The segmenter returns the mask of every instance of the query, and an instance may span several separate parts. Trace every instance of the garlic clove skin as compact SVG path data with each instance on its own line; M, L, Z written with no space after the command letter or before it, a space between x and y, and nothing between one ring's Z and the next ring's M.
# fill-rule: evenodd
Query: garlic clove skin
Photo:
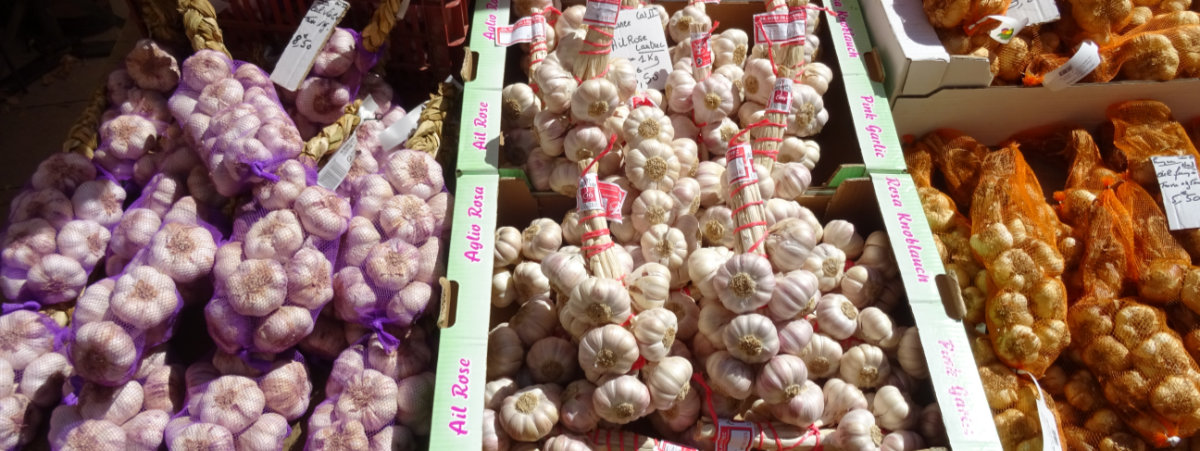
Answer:
M27 275L27 281L25 286L36 299L40 300L42 304L55 304L70 301L76 298L86 285L87 273L78 261L61 255L52 254L43 256L39 262L31 267Z
M265 413L246 430L237 436L236 441L237 449L243 451L270 451L280 449L290 430L287 421L283 416L273 413Z
M265 403L265 397L254 381L246 377L229 375L220 377L208 383L197 407L197 411L191 413L202 422L214 424L239 433L251 425L261 416Z
M118 387L107 387L94 384L85 384L79 395L79 411L84 418L105 420L117 424L123 424L140 412L143 403L144 395L141 385L135 381L130 381Z
M56 449L76 451L99 449L126 449L127 440L124 432L119 426L108 421L90 419L84 421L65 433L55 445Z
M126 435L128 450L145 451L157 450L163 443L165 429L170 417L167 412L159 410L146 410L127 421L121 426Z
M332 270L332 265L326 257L319 251L310 247L306 247L296 252L292 259L286 264L287 294L287 302L302 307L312 310L318 310L331 300L334 294L331 276Z
M247 316L260 317L270 314L283 305L287 295L288 278L284 266L277 261L266 259L252 259L241 262L225 284L225 297L230 307L238 314Z
M281 415L286 426L286 421L299 419L307 409L311 397L312 385L307 369L302 362L292 361L276 367L265 375L258 383L260 388L264 394L266 410Z
M247 232L243 242L243 252L247 258L256 259L274 259L283 261L289 258L303 245L304 235L298 216L291 210L276 210L269 213L264 217L253 224Z
M106 227L113 227L120 221L123 210L123 204L126 199L126 192L121 186L107 178L83 182L74 192L71 198L75 218L92 220Z
M256 351L268 353L279 353L300 342L303 338L311 333L314 327L313 315L309 310L299 307L285 305L266 317L254 331L253 342Z
M75 220L65 224L56 237L58 252L64 256L79 261L83 267L94 268L99 261L104 255L111 237L109 230L99 223L89 220Z
M171 421L166 429L165 442L169 443L168 449L197 449L220 450L231 450L236 448L233 435L227 428L212 423L196 422L180 427L176 430L171 429L175 422Z
M294 208L301 221L304 230L311 234L327 240L335 240L345 233L352 215L350 204L347 200L320 186L309 186L303 190L294 202Z
M61 387L72 374L72 368L64 355L54 352L50 352L39 357L27 365L16 388L19 393L29 399L32 404L40 408L47 408L52 406L60 400L61 394ZM0 386L0 393L5 392Z

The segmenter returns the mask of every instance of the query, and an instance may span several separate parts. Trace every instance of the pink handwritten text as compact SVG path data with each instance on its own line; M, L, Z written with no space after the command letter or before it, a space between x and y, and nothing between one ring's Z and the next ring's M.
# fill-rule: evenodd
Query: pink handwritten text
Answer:
M968 412L967 390L963 386L955 384L951 386L946 392L953 397L955 409L959 415L958 419L964 435L973 435L973 427L972 420ZM955 350L955 346L950 340L939 340L938 343L940 347L941 359L945 369L945 374L958 379L961 375L961 371L957 368L953 354Z
M476 117L472 122L474 126L478 131L473 132L473 145L477 150L486 151L487 147L487 136L486 129L488 125L488 106L487 102L480 102L478 112Z
M451 396L465 401L469 399L468 392L470 368L470 360L466 359L460 359L459 364L460 364L456 383L451 386ZM468 434L468 408L456 405L450 406L452 419L447 425L456 435L461 436Z
M919 282L927 284L930 280L929 275L924 266L921 254L922 249L921 242L912 231L912 224L913 218L911 214L907 213L897 213L897 217L912 266ZM904 205L899 193L900 180L892 177L887 177L887 184L893 207L902 208Z
M468 250L464 252L464 257L469 261L473 263L479 263L480 259L478 253L485 248L482 239L482 227L477 223L471 223L465 236L468 242ZM484 204L484 187L478 186L474 188L474 197L472 206L468 207L466 216L482 219Z

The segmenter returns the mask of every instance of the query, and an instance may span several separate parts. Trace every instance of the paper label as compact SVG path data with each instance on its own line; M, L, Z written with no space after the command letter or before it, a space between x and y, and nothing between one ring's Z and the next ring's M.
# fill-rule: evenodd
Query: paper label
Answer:
M284 49L270 77L272 81L290 91L295 91L307 76L313 65L315 58L330 36L334 28L340 21L349 7L345 0L316 0L301 21L296 31Z
M658 12L649 8L621 10L614 32L612 55L627 59L635 68L639 89L664 89L667 77L673 69L667 42Z
M792 99L792 92L793 84L792 80L786 77L777 77L772 95L770 101L766 109L766 113L777 113L790 114Z
M1043 84L1052 91L1061 90L1075 83L1093 71L1101 62L1098 46L1090 39L1082 43L1078 51L1062 66L1050 72L1044 77Z
M1000 15L993 15L987 17L999 21L999 25L988 32L989 36L994 40L1002 44L1006 44L1010 42L1012 38L1024 28L1027 24L1028 19L1024 18L1016 18Z
M694 67L711 67L713 58L711 51L710 42L711 34L707 32L692 32L690 41Z
M333 191L344 181L353 163L358 151L357 144L356 129L344 141L336 153L327 161L325 166L318 172L318 185Z
M746 451L750 449L755 432L752 423L744 422L738 422L722 419L718 420L716 437L714 441L715 451Z
M536 40L545 39L546 34L545 29L545 18L541 15L535 15L522 18L511 26L504 26L498 27L495 36L495 45L505 47L520 43L530 43Z
M587 24L612 27L618 23L621 1L619 0L588 0L582 22ZM658 26L661 28L661 21Z
M1196 162L1193 156L1157 156L1151 157L1161 190L1163 202L1170 230L1178 230L1191 229L1200 227L1200 175L1197 171Z
M729 171L729 182L731 186L739 186L746 183L754 183L758 181L758 177L753 164L751 144L743 142L730 147L727 151L726 158L727 171Z
M658 105L649 94L644 91L641 91L633 96L627 101L631 109L635 109L642 106L649 106L657 109Z
M1060 20L1060 14L1055 0L1012 0L1005 14L1007 16L1019 20L1024 20L1027 25L1033 25Z
M581 212L601 210L606 207L598 185L597 175L593 173L582 175L579 182L577 192L577 211Z
M1023 371L1018 372L1029 377L1037 389L1039 396L1036 402L1040 426L1042 434L1043 451L1063 451L1061 438L1059 434L1058 426L1054 412L1050 409L1044 398L1045 394L1035 377L1030 373Z
M416 128L419 122L420 116L428 101L419 105L411 111L407 112L405 116L395 122L389 127L379 134L379 139L381 147L384 151L392 151L402 146Z
M764 43L790 45L804 45L806 33L806 11L802 9L795 9L787 13L779 12L770 12L753 15L755 39L756 43Z
M621 223L623 220L621 209L627 194L619 185L608 182L599 182L598 186L600 194L604 204L605 212L607 219L614 222Z

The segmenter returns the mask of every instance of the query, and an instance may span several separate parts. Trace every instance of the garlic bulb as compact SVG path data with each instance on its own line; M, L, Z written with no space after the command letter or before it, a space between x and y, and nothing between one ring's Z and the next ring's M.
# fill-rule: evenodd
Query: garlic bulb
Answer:
M804 360L811 376L815 379L828 377L837 373L843 356L843 348L838 342L823 333L824 329L822 325L822 333L813 334L809 342L801 351L798 356Z
M74 300L85 287L88 274L78 261L58 254L43 255L28 271L25 287L35 299L39 299L42 304L56 304Z
M119 426L108 421L96 419L89 419L79 423L60 437L55 437L55 449L72 450L99 449L126 449L127 441L126 434Z
M195 412L190 412L193 416L203 422L218 425L232 431L241 432L259 419L265 406L265 397L254 381L248 378L239 376L222 376L208 383L198 404Z
M814 168L820 157L820 146L814 141L801 139L793 136L784 137L784 140L780 146L777 162L784 163L797 162L802 164L810 170ZM810 68L811 64L805 66Z
M746 61L742 84L746 100L755 102L765 105L770 101L774 90L775 79L774 68L770 60L763 58L757 58Z
M522 232L521 251L522 256L531 260L541 260L562 246L562 231L560 227L555 221L545 218L540 218L535 220Z
M365 430L375 431L392 422L397 413L397 405L396 400L398 389L394 380L373 369L365 369L361 373L352 375L344 381L344 388L336 399L335 414L339 419L356 421L362 424Z
M507 266L516 263L524 246L522 233L514 227L508 226L498 227L495 233L495 250L494 255L496 267Z
M637 145L631 145L629 149L625 154L625 173L630 182L641 191L649 190L670 191L676 180L680 177L681 167L674 150L669 141L651 140L641 140Z
M430 237L438 235L441 231L435 230L437 220L426 201L417 196L406 194L400 194L385 201L379 215L379 222L385 236L402 240L407 243L418 244L423 243Z
M595 325L622 323L631 316L632 312L630 306L631 300L628 292L619 281L592 277L584 281L572 289L570 296L564 309L573 317L584 319L589 323Z
M606 374L622 374L627 373L638 358L638 343L634 334L620 326L610 324L587 331L579 342L578 351L579 364L589 379L594 382Z
M564 239L568 243L577 246L581 244L583 231L582 227L579 223L580 218L579 211L572 209L566 212L561 223Z
M881 349L869 344L862 344L853 347L846 351L841 358L839 373L844 380L856 386L869 388L877 386L885 381L891 370L887 357Z
M674 407L677 403L681 402L688 396L690 389L690 382L693 372L691 362L685 358L673 356L667 357L656 363L647 367L644 378L652 398L652 406L654 410L666 410Z
M700 230L705 244L715 246L723 246L731 249L735 244L733 231L736 226L730 209L723 206L713 206L704 210L698 218L700 225ZM769 238L774 236L772 233Z
M310 437L306 448L314 450L361 449L366 449L369 445L369 440L362 422L351 420L337 421L326 427L318 428Z
M551 335L554 331L557 324L557 308L546 298L542 297L531 300L522 305L509 321L509 325L518 335L525 345L531 345Z
M253 340L253 348L259 352L278 353L299 343L303 338L311 333L314 327L313 313L304 308L300 307L285 305L264 318L254 331Z
M713 122L703 123L705 124L701 129L703 147L707 153L715 159L722 157L727 153L729 141L738 133L740 129L736 122L726 116ZM759 183L764 185L773 183L770 179L768 174L759 174ZM721 190L727 190L729 185L727 180L722 180L721 185ZM723 193L723 198L727 200L727 194ZM763 199L767 199L772 196L764 196Z
M548 185L551 190L561 195L568 196L573 196L577 190L578 186L578 182L581 176L580 169L576 163L565 159L560 158L555 161L548 178Z
M651 362L656 362L666 358L674 342L677 328L677 320L674 314L663 308L659 307L642 311L631 320L631 330L637 340L642 357Z
M837 340L843 340L852 336L857 331L859 311L850 301L840 294L832 293L821 297L819 301L815 312L821 332Z
M733 357L730 353L723 351L717 351L708 357L705 367L710 378L714 390L736 399L746 399L750 396L754 380L754 372L752 368L741 360Z
M832 440L844 449L869 450L878 450L883 440L883 433L875 423L875 419L869 411L862 408L858 408L847 412L840 420L836 430L832 436Z
M545 451L588 451L592 450L591 441L585 437L581 436L576 436L568 434L563 434L551 437L542 445L541 449Z
M626 424L650 413L651 395L649 390L643 383L633 376L624 375L610 379L597 387L593 395L593 407L597 415L606 421L616 424Z
M646 261L660 264L671 270L682 268L686 260L689 247L686 239L682 231L664 224L655 224L649 228L641 238L641 252Z
M24 370L29 364L45 354L53 351L53 330L49 329L45 317L35 312L24 310L19 310L0 316L0 345L0 359L8 363L13 371L19 372Z
M303 245L304 236L298 216L292 210L276 210L269 213L251 226L244 239L243 250L247 258L258 259L270 259L285 260L289 258Z
M524 360L524 349L520 337L508 324L504 323L492 329L488 335L487 379L491 380L496 378L514 375L521 367Z
M122 429L125 433L128 449L147 450L156 450L163 444L164 430L170 418L170 414L160 410L146 410L127 421L122 425Z
M822 234L813 229L811 224L796 218L788 218L776 222L769 230L766 242L767 251L770 256L771 262L777 268L783 271L791 271L803 268Z
M502 113L502 125L505 130L518 129L527 129L533 125L535 115L541 110L541 101L530 86L524 83L514 83L504 87L501 93L503 106Z
M731 81L719 73L714 73L704 80L697 82L692 93L692 101L694 117L697 122L706 123L718 122L734 113L740 104L740 98Z
M312 385L307 369L303 363L298 361L291 361L283 364L278 364L259 381L258 385L264 394L265 406L268 411L281 415L288 420L295 420L300 418L307 409L312 391Z
M107 321L101 321L82 325L75 330L74 341L70 348L71 360L75 367L76 373L88 380L107 385L114 385L124 382L134 371L137 353L133 339L117 324ZM15 370L18 365L13 364Z
M765 316L754 313L738 315L724 328L723 342L731 355L749 364L763 363L769 360L778 353L779 343L777 331L770 319Z
M563 426L567 429L575 432L584 433L594 430L599 422L599 418L596 414L593 405L593 397L596 386L587 380L577 380L567 385L562 396L562 405L560 411L560 418Z
M768 403L777 404L785 402L790 398L797 396L804 387L804 384L808 377L807 368L802 359L791 355L781 354L769 359L758 375L754 387L756 395Z
M539 263L531 261L526 261L518 264L514 269L512 273L512 281L518 293L518 300L526 300L535 298L539 296L549 294L551 288L549 279L545 276Z
M103 420L118 424L123 424L138 414L142 407L144 396L142 386L135 381L130 381L116 387L107 387L94 384L85 384L80 391L78 407L81 415L85 418Z
M79 185L72 194L71 201L75 218L94 221L106 227L112 227L119 223L123 210L123 203L126 198L126 191L114 181L107 179L98 179L85 182Z
M365 272L376 287L388 290L401 290L413 280L419 268L420 257L417 248L402 239L395 238L376 245L370 252L366 261Z
M777 329L780 343L780 354L799 355L812 339L813 335L813 328L807 319L796 319L787 322Z
M671 143L674 138L674 127L662 109L650 106L641 106L632 110L623 125L623 136L630 147L635 148L644 140L655 140L667 144Z
M273 413L265 413L253 424L249 428L238 435L236 439L237 449L251 451L268 451L282 446L290 430L287 421L283 416Z
M328 240L338 239L347 229L349 220L352 216L349 202L335 193L319 186L309 186L303 190L294 202L294 208L300 219L304 230L313 235Z
M578 253L570 253L559 250L548 255L542 260L541 269L553 288L559 293L569 293L572 287L576 286L588 277L586 265L582 255Z
M566 340L555 337L547 337L533 343L525 357L526 366L529 370L534 381L540 383L555 383L562 384L573 379L576 366L572 360L577 354L576 347Z
M825 225L824 232L822 239L823 243L831 244L840 249L846 254L846 258L852 260L857 259L861 254L865 242L862 236L856 233L854 225L847 221L841 220L832 220Z
M912 327L905 330L903 334L896 354L897 360L904 371L916 378L921 379L929 378L929 372L925 358L924 350L920 342L919 334L916 327Z
M711 161L702 161L697 168L695 178L700 185L701 191L701 205L706 208L713 207L724 202L722 195L725 166L726 165Z
M724 265L733 254L727 247L718 246L698 249L689 256L687 263L689 277L704 298L717 298L717 292L712 283L718 269Z
M670 287L671 273L668 267L656 262L649 262L638 267L626 277L625 282L632 300L632 305L636 311L644 311L654 308L663 306L670 294Z
M510 445L508 436L503 431L498 421L498 416L493 409L489 408L483 411L482 442L482 450L487 451L507 451Z
M800 163L780 163L775 165L771 172L771 177L776 188L775 193L776 197L786 199L797 199L807 190L812 181L812 176L809 168Z
M769 261L765 257L755 254L738 254L727 261L718 269L712 279L712 283L722 304L731 311L738 313L746 313L764 306L769 302L775 285L774 275Z
M831 378L824 384L823 391L826 403L822 419L826 424L837 422L848 412L855 409L869 409L867 399L859 388L838 378ZM870 421L874 421L873 415Z
M800 82L813 88L818 94L823 96L827 91L830 83L833 79L833 72L828 66L820 62L811 62L803 66L800 76Z
M678 113L685 113L693 111L693 92L697 84L690 70L675 69L668 75L664 91L666 101L670 111Z
M510 437L518 441L531 442L539 440L549 434L552 428L559 418L557 396L551 397L542 386L533 386L521 390L506 398L499 412L501 425Z
M606 79L598 78L582 82L575 91L571 99L571 113L576 122L596 124L600 124L613 113L615 109L620 102L617 87Z
M890 316L879 309L875 307L868 307L859 312L858 319L858 327L857 336L868 343L878 345L885 341L893 340L895 330Z
M287 275L282 264L274 260L262 259L253 259L244 261L237 266L237 270L232 274L226 283L225 291L229 304L238 314L257 317L264 316L278 309L283 303L286 297L288 280Z
M918 412L907 397L898 388L889 385L879 388L872 400L872 411L879 425L885 429L894 430L909 429L916 425L918 417Z
M59 389L73 373L70 364L64 356L56 352L49 352L35 359L26 366L16 387L17 392L29 399L29 402L38 407L45 408L52 406L60 400L61 393ZM4 394L5 391L12 392L12 370L10 366L0 371L1 372L6 369L9 375L0 375L0 379L6 376L11 389L3 390L4 382L0 381L0 394Z
M641 192L632 203L631 217L634 228L637 232L643 234L653 226L661 224L673 225L676 218L674 213L675 209L674 199L668 194L657 189L648 189Z
M817 307L820 294L817 277L810 272L802 270L788 272L782 277L776 277L776 285L771 298L767 305L768 316L776 320L787 320L803 316L813 312Z

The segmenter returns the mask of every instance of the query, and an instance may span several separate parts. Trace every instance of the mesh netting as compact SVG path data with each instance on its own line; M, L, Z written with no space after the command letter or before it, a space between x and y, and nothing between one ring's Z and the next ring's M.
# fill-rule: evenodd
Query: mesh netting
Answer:
M72 373L71 365L61 353L65 330L45 315L29 310L10 310L6 308L0 319L0 404L4 417L0 432L0 450L20 449L37 437L41 422L49 408L57 404L61 398L63 384Z

